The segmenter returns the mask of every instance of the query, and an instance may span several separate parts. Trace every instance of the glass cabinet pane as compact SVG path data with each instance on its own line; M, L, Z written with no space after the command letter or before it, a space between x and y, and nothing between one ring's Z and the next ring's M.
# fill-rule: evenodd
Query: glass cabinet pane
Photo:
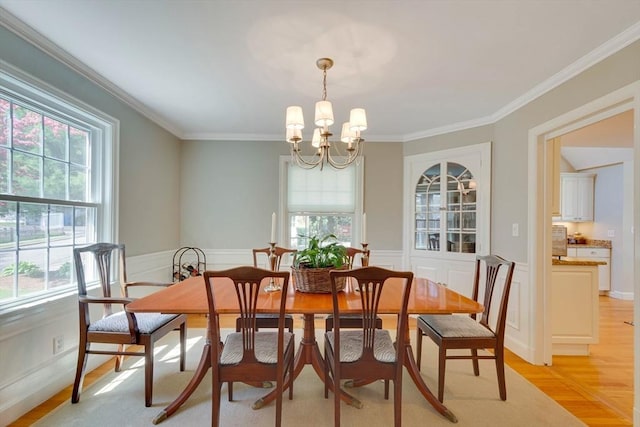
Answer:
M470 171L463 165L452 162L442 162L428 168L421 176L416 186L415 201L415 249L460 253L475 253L476 229L476 181Z

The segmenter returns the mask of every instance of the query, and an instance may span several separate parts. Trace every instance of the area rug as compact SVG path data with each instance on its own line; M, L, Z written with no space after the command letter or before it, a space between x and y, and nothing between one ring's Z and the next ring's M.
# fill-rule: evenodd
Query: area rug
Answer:
M444 403L459 418L456 425L435 411L423 398L406 372L403 379L402 425L406 427L421 426L585 426L582 422L510 368L506 367L507 401L499 400L494 361L480 361L480 377L474 377L470 361L448 361ZM38 426L151 426L155 416L178 395L191 378L199 360L204 340L204 329L189 329L187 370L179 373L178 360L177 334L171 334L156 344L153 407L144 407L143 362L140 358L128 358L121 373L111 372L84 390L78 404L65 403L37 423ZM290 401L285 397L283 407L283 426L333 426L333 396L324 399L324 387L311 366L306 366L294 383L294 398ZM251 409L252 403L268 391L236 382L234 386L234 401L228 403L224 384L222 401L221 426L273 426L275 419L274 403L258 410ZM360 388L347 390L365 404L361 410L344 404L341 408L342 426L393 426L393 394L388 401L383 399L383 383L379 382ZM203 426L211 424L211 378L209 373L193 395L173 416L162 422L160 426ZM429 340L423 340L422 376L432 392L437 390L437 377L436 346ZM296 338L301 337L302 331L296 329Z

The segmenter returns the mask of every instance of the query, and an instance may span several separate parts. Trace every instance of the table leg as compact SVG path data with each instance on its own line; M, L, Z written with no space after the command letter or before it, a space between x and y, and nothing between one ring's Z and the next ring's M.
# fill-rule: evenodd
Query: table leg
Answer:
M319 378L324 382L326 382L324 371L324 361L315 337L315 322L313 314L303 314L303 337L301 341L295 357L293 377L291 381L296 379L306 364L311 364ZM258 409L275 400L276 396L277 390L273 390L268 394L257 400L253 405L253 409ZM342 400L346 403L357 408L362 408L362 403L357 399L341 389L340 392ZM330 389L333 391L333 385L329 384Z
M207 333L207 338L203 348L203 350L200 361L192 378L185 388L177 398L157 415L153 420L153 424L158 424L170 416L179 409L182 404L187 400L196 389L208 371L211 366L211 344Z

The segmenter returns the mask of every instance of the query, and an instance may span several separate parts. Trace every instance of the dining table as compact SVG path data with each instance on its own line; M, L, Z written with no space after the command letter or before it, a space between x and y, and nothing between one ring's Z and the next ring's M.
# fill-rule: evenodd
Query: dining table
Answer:
M286 313L303 315L303 334L295 356L293 378L297 377L306 365L311 365L320 379L325 382L324 362L315 334L315 316L334 313L331 293L313 293L296 291L295 283L290 283L286 297ZM164 289L135 300L125 306L126 311L134 313L158 312L163 313L205 315L209 314L203 276L193 276ZM411 288L407 311L407 315L430 314L478 313L483 310L482 304L450 289L446 285L423 278L414 278ZM153 423L157 424L174 414L196 389L212 365L210 354L211 343L207 332L201 358L192 378L180 395L154 418ZM404 358L405 368L419 391L433 408L452 422L457 422L456 416L441 402L436 398L423 380L413 354L407 325ZM400 314L403 284L400 279L389 279L385 285L378 307L378 314ZM237 298L233 286L217 286L213 285L217 314L237 314L239 310ZM357 314L361 309L360 294L348 283L338 297L340 313ZM278 313L280 297L277 292L264 292L259 295L257 305L259 313ZM254 409L258 409L276 399L275 389L252 404ZM343 401L358 408L363 407L360 401L341 389L340 393ZM359 385L356 380L351 385Z

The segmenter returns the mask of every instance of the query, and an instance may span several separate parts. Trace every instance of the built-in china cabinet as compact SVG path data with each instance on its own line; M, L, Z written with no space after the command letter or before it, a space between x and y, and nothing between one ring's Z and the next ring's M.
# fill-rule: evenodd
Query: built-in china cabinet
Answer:
M445 283L454 290L470 296L476 254L490 254L489 237L490 233L491 143L483 143L405 157L404 202L405 222L405 253L407 257L406 265L418 276Z

